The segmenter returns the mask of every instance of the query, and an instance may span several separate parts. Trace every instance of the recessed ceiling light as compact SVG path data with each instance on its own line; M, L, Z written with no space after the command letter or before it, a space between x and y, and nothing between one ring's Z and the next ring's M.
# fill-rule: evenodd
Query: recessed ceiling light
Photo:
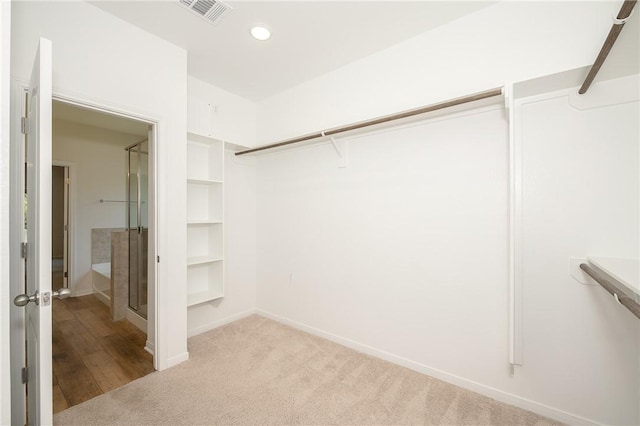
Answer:
M256 26L251 29L251 35L256 39L262 41L268 40L269 39L271 35L270 31L266 28L261 26Z

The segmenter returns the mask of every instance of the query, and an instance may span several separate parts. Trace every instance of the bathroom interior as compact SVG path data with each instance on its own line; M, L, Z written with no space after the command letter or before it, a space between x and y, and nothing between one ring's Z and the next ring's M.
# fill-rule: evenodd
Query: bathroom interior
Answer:
M128 319L146 332L144 324L148 311L147 294L147 276L149 159L148 124L60 102L54 102L54 131L53 152L54 166L71 166L69 174L75 174L67 192L68 222L72 232L67 240L70 246L67 251L70 276L67 285L75 297L92 293L110 307L112 320Z
M154 331L148 330L149 290L154 284L148 277L148 262L150 202L149 198L150 176L149 145L150 124L85 108L63 102L53 101L53 133L52 156L54 166L64 170L66 189L54 192L65 199L51 205L64 206L64 213L52 211L52 233L64 234L66 249L55 251L64 255L52 259L52 265L64 265L64 282L60 281L60 270L51 277L70 289L71 298L53 301L53 337L54 413L63 410L154 371L148 336ZM55 217L64 217L63 225L58 226L53 223Z

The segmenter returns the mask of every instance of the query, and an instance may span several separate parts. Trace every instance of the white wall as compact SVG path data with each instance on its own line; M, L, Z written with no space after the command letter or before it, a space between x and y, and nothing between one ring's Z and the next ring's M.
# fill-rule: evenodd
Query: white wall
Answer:
M580 67L593 62L612 24L611 16L619 11L620 2L538 2L501 2L372 55L274 96L260 103L258 110L258 143L267 143L432 103L504 85L508 81L518 81ZM636 16L619 37L618 45L632 45L637 49L639 36ZM617 57L632 61L636 59L624 54Z
M256 143L256 104L250 101L209 84L193 77L188 76L188 97L207 102L214 106L211 121L211 137L238 145L253 147Z
M10 129L10 74L11 32L11 2L0 2L0 171L0 235L5 236L0 244L0 282L4 283L0 287L0 342L10 342L10 321L9 316L11 299L8 285L10 274L9 236L10 186L9 171L10 145L9 141ZM10 348L8 344L4 344L0 349L0 424L7 425L11 423L10 366Z
M590 421L611 424L638 424L640 392L640 328L634 316L614 304L605 291L575 283L569 274L569 257L590 255L638 257L638 103L579 113L561 99L558 104L536 106L537 111L525 120L525 168L528 172L526 215L524 311L524 365L511 377L508 370L508 146L504 111L494 110L354 139L349 145L349 168L337 169L334 149L327 144L258 156L258 283L257 304L259 312L334 339L351 346L500 399L571 423Z
M186 179L186 138L187 58L184 50L147 33L84 2L18 2L13 4L12 17L12 78L28 81L39 36L53 41L53 77L54 93L78 98L153 119L158 121L158 186L160 190L158 198L158 253L162 261L158 264L158 309L160 313L156 327L158 334L156 353L159 368L166 368L188 358L186 343L186 234L184 225L186 220L186 202L184 183Z
M126 153L123 148L140 140L140 136L132 135L66 121L53 120L53 144L52 157L54 161L74 163L75 174L71 188L75 190L71 197L73 237L70 247L73 253L70 288L74 297L92 293L91 254L91 228L124 228L126 224L126 203L100 203L99 199L116 200L126 200Z
M225 189L224 212L225 242L224 262L225 272L225 298L188 307L188 335L192 336L255 312L256 297L256 178L255 159L235 157L231 151L225 153L225 172L224 181Z
M499 105L402 128L350 140L348 168L336 168L337 157L331 145L325 144L258 157L258 280L257 304L259 311L311 327L362 350L373 347L375 355L391 354L397 360L409 360L414 368L437 376L441 372L492 388L507 389L513 386L508 373L508 307L508 145L506 117Z
M640 257L640 120L638 75L595 85L585 97L575 95L576 89L562 91L522 100L520 124L522 163L522 229L523 363L517 374L521 383L518 393L527 398L577 414L604 424L640 424L640 322L600 287L581 284L569 275L569 258L590 256L636 258ZM616 103L616 98L627 98L635 91L635 102ZM585 101L591 104L583 110Z
M603 318L599 305L609 298L571 287L560 294L584 292L572 303L550 295L548 286L567 284L568 245L579 255L589 248L562 238L552 258L536 258L536 281L549 280L531 293L525 304L525 363L512 378L508 372L508 203L506 127L489 113L461 120L427 126L421 134L415 129L357 139L351 146L348 169L335 169L336 158L330 144L258 157L258 311L357 348L567 422L639 423L638 325L622 318L629 313L616 311L615 318ZM592 63L620 6L617 2L506 2L492 6L286 91L258 104L258 143L266 143L398 111L518 81L580 67ZM638 16L625 26L610 62L638 61ZM556 238L540 230L527 249L547 246ZM576 319L571 317L572 307L592 297ZM558 214L558 220L568 221L563 214L576 211L572 208ZM598 327L596 333L582 327L583 322ZM618 366L603 364L603 360L617 360ZM572 124L581 125L591 122L582 118ZM559 191L572 182L559 182ZM610 321L623 331L612 331ZM637 126L637 117L626 125ZM543 191L556 191L550 184Z

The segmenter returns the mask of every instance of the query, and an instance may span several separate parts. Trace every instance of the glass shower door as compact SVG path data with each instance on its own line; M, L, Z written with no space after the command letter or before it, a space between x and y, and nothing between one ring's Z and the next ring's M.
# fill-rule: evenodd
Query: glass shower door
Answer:
M129 238L129 307L143 317L147 318L147 252L148 228L148 142L144 141L128 149L127 219Z

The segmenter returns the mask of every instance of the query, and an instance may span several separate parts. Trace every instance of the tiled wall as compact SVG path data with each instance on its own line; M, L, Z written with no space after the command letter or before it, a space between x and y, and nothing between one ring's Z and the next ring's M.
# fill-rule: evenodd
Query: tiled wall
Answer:
M111 233L114 232L123 231L123 228L95 228L91 230L91 263L94 264L111 262Z

